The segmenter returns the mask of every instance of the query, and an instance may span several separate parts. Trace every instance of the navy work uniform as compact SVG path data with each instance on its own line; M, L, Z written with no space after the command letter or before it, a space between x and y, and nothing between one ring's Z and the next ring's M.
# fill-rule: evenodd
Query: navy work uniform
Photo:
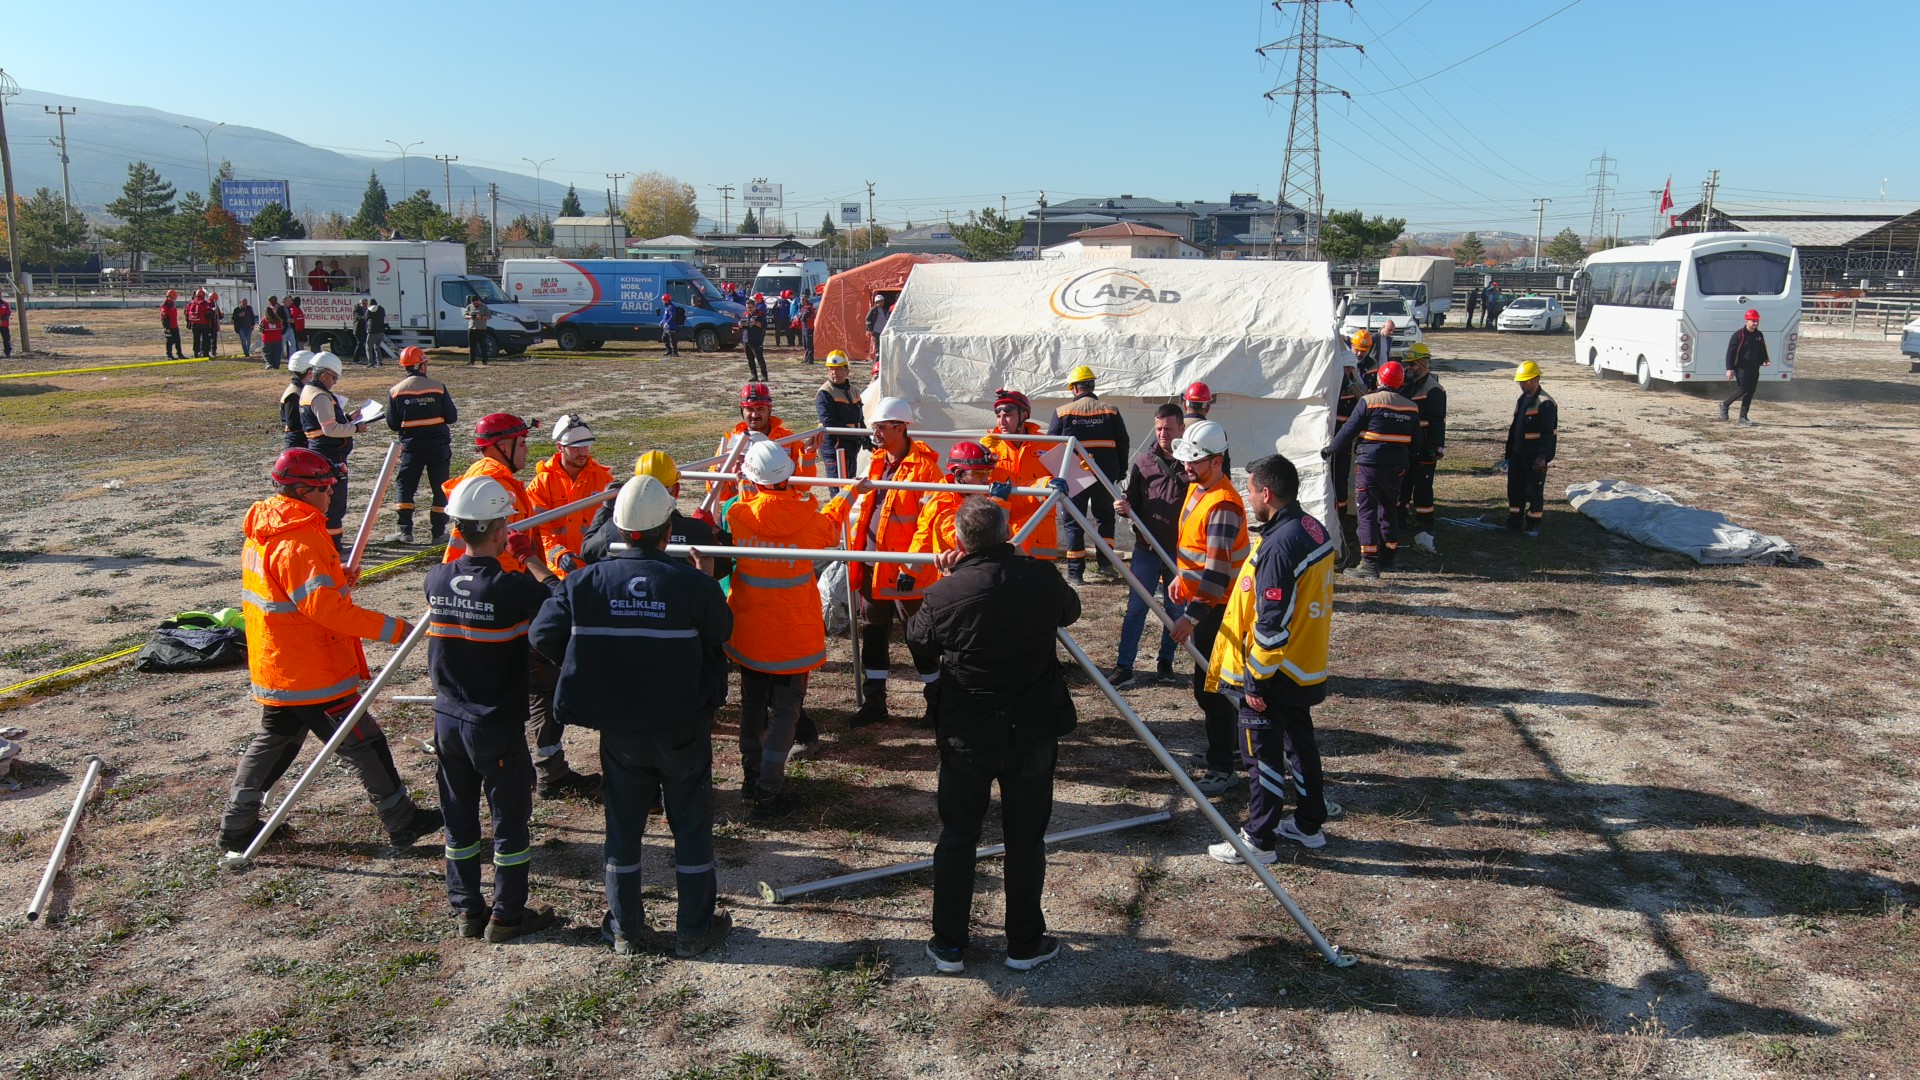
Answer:
M1118 408L1101 401L1092 389L1076 394L1072 401L1058 407L1046 433L1051 436L1075 436L1094 463L1109 479L1124 478L1130 451L1128 432ZM1111 543L1115 533L1115 515L1113 495L1106 485L1097 481L1072 498L1072 503L1084 513L1091 512L1100 536ZM1068 579L1078 582L1083 577L1088 545L1079 521L1069 513L1064 523Z
M1352 415L1335 436L1330 450L1336 456L1351 449L1356 465L1354 497L1362 562L1376 570L1392 568L1399 544L1395 518L1402 479L1410 462L1422 450L1418 407L1395 390L1383 388L1361 397Z
M1343 378L1336 409L1335 432L1346 424L1360 399L1368 390L1357 366L1350 365L1343 369ZM1350 452L1340 452L1332 458L1337 513L1344 518L1350 511L1349 495L1352 469L1352 456Z
M319 453L338 468L339 476L326 518L326 531L344 551L343 522L348 500L347 462L354 445L355 426L343 413L339 400L333 392L314 380L303 389L300 396L300 419L308 448Z
M1537 536L1543 516L1546 470L1557 449L1557 404L1542 388L1532 394L1522 393L1517 401L1506 444L1509 510L1507 529L1521 530L1523 509L1525 514L1525 532Z
M397 433L403 447L397 476L398 496L396 507L401 540L412 543L415 500L423 470L428 477L431 503L430 520L433 543L441 543L447 540L446 487L450 474L451 450L451 426L457 421L457 410L446 385L415 370L389 390L386 420L389 427Z
M280 410L283 433L283 449L304 448L309 447L302 416L302 395L306 385L307 373L292 373L288 387L284 387L280 402Z
M428 628L429 666L436 693L434 702L439 791L445 819L447 896L456 912L474 921L488 915L499 923L518 924L523 916L528 893L532 796L535 776L525 734L528 705L528 629L551 590L526 573L503 571L496 558L467 555L428 570L425 586L431 614ZM493 841L494 889L490 910L482 891L480 803L483 794L490 810Z
M1413 456L1399 502L1402 520L1410 507L1418 531L1431 531L1434 523L1435 507L1434 485L1438 462L1444 450L1447 407L1445 392L1437 376L1430 372L1415 385L1407 388L1402 392L1419 410L1422 438L1419 452Z

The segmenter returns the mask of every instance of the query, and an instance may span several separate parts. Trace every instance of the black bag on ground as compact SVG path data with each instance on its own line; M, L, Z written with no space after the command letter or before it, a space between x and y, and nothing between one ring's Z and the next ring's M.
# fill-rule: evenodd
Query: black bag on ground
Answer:
M188 612L162 622L135 657L135 669L143 672L168 673L221 669L245 664L247 657L245 632L243 628L222 625L218 618L203 612Z

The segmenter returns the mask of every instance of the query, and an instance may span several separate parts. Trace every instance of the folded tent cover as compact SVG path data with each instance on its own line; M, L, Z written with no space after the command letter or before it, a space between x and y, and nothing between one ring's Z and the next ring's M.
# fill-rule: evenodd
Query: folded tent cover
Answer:
M1096 393L1121 407L1135 453L1152 438L1154 410L1196 381L1205 381L1217 397L1210 417L1226 427L1236 470L1269 453L1282 453L1300 470L1303 506L1325 524L1334 524L1330 471L1319 455L1331 432L1344 352L1333 331L1333 300L1327 266L1322 263L1073 259L1041 261L920 265L914 268L883 338L880 380L864 394L869 403L883 395L901 396L914 404L923 430L989 430L994 392L1003 385L1025 391L1035 403L1034 422L1045 428L1055 407L1071 398L1066 377L1082 363L1097 373Z

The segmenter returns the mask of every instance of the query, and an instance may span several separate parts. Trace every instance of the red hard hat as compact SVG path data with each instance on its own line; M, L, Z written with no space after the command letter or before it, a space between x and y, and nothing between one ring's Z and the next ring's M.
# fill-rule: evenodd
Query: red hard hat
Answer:
M756 292L751 297L756 301L763 301L765 298L763 293Z
M474 442L477 449L483 449L528 434L529 428L528 423L512 413L493 413L482 418L476 425Z
M1004 405L1012 404L1020 409L1024 413L1030 416L1032 411L1030 401L1024 393L1014 389L1002 388L997 390L993 407L996 411Z
M1187 388L1182 397L1183 401L1193 403L1212 404L1215 396L1206 382L1196 381Z
M996 462L995 456L979 443L971 441L962 441L953 445L948 454L947 467L950 472L991 468Z
M789 289L790 290L783 290L780 295L785 299L791 299L793 296L793 291Z
M769 385L761 382L750 382L742 386L739 397L741 408L750 405L772 405L773 401Z
M1377 373L1377 380L1380 386L1391 388L1401 388L1404 384L1404 369L1401 363L1397 361L1387 361L1380 366Z
M1750 309L1745 312L1744 318L1748 320L1757 321L1761 318L1758 310Z
M317 452L304 448L292 448L281 451L272 467L271 478L275 484L315 487L332 487L336 481L336 470L334 464Z

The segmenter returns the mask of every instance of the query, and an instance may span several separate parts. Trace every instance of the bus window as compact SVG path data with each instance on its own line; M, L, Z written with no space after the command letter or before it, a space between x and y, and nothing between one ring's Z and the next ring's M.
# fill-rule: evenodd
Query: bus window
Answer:
M1654 293L1651 306L1672 310L1675 304L1675 296L1680 264L1676 262L1655 264Z
M1790 257L1774 252L1742 250L1706 254L1694 258L1695 275L1701 295L1780 295L1786 292L1790 266Z
M1659 264L1645 263L1633 264L1631 284L1626 304L1635 307L1653 307L1654 281Z
M1595 306L1611 305L1613 301L1612 296L1612 285L1617 267L1613 264L1600 264L1590 268L1589 272L1591 280L1591 304Z

